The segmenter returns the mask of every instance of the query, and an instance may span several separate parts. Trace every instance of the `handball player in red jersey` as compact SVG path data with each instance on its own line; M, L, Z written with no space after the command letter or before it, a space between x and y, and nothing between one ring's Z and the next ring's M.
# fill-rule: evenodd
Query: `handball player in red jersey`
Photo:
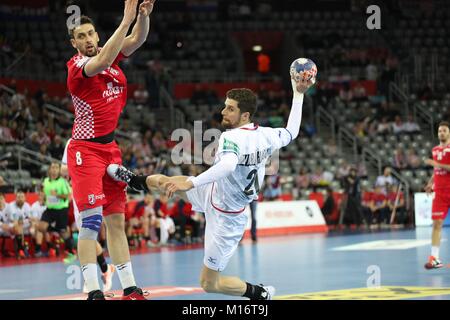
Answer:
M431 255L428 261L425 265L425 269L433 269L440 268L444 266L439 257L439 250L441 238L441 234L443 223L447 215L450 208L450 124L447 122L440 122L438 129L438 137L440 144L432 149L432 153L433 159L427 159L425 162L426 164L434 167L434 172L430 180L425 188L426 192L430 193L434 191L432 203L432 216L433 222Z
M71 44L78 51L67 63L68 73L67 86L72 98L75 109L75 118L72 133L72 137L67 150L67 165L73 188L73 198L80 213L81 225L79 233L78 252L82 273L89 292L87 300L103 300L105 297L99 286L96 261L96 240L104 217L107 230L108 249L124 291L122 299L129 300L145 300L143 291L136 286L134 278L124 224L124 215L126 200L125 183L115 181L106 174L107 165L113 163L121 164L121 153L114 139L114 132L118 124L119 117L126 104L127 92L127 79L117 63L124 58L129 56L145 42L149 31L150 17L155 0L145 0L138 6L138 0L124 0L124 16L119 26L102 48L98 48L99 38L92 20L86 16L81 16L73 26L68 26ZM127 32L136 18L136 22L129 36Z

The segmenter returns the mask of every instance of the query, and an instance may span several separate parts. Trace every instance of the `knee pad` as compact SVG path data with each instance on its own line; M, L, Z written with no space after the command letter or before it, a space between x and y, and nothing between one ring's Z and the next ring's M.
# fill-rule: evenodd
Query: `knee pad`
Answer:
M96 240L101 227L103 217L102 216L102 207L97 207L91 209L85 210L80 212L80 215L82 223L79 233L79 239L84 240Z

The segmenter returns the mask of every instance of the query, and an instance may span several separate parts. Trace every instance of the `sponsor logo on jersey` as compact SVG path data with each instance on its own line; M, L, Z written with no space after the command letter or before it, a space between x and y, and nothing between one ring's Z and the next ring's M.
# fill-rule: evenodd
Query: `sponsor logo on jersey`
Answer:
M110 82L108 83L107 84L107 89L103 91L103 98L107 98L121 94L124 91L124 87L122 86L113 86L113 84L114 83Z
M94 194L90 194L89 196L88 194L88 202L90 205L94 205L96 201L95 196Z
M238 154L239 152L239 148L237 144L225 138L224 137L223 150L224 151L229 151L234 152Z

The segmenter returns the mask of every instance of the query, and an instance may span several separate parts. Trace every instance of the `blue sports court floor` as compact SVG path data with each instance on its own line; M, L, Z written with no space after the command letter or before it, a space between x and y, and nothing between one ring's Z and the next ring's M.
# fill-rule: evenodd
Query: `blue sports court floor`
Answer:
M244 241L223 274L236 275L250 282L274 285L277 290L276 299L450 299L450 264L439 270L426 271L423 266L429 254L431 228L419 228L415 230L363 233L343 235L323 234L307 234L291 236L261 238L255 246L247 240ZM176 251L168 248L164 248L153 252L132 256L133 267L138 284L151 292L150 299L230 299L224 295L205 294L199 287L198 281L203 255L202 247ZM86 299L79 289L69 289L68 286L78 286L79 269L77 265L69 267L60 262L43 263L0 267L0 299ZM441 248L441 258L445 263L450 257L448 239L450 235L450 228L444 228L443 233L443 242ZM113 288L120 295L119 279L114 274Z

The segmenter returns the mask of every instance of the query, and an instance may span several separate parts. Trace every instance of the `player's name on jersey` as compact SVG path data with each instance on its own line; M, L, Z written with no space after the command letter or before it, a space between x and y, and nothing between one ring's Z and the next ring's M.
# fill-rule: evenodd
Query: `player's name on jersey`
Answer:
M249 166L256 165L260 163L266 159L271 155L271 148L269 148L262 151L258 151L254 153L242 155L239 162L239 165L244 166Z

